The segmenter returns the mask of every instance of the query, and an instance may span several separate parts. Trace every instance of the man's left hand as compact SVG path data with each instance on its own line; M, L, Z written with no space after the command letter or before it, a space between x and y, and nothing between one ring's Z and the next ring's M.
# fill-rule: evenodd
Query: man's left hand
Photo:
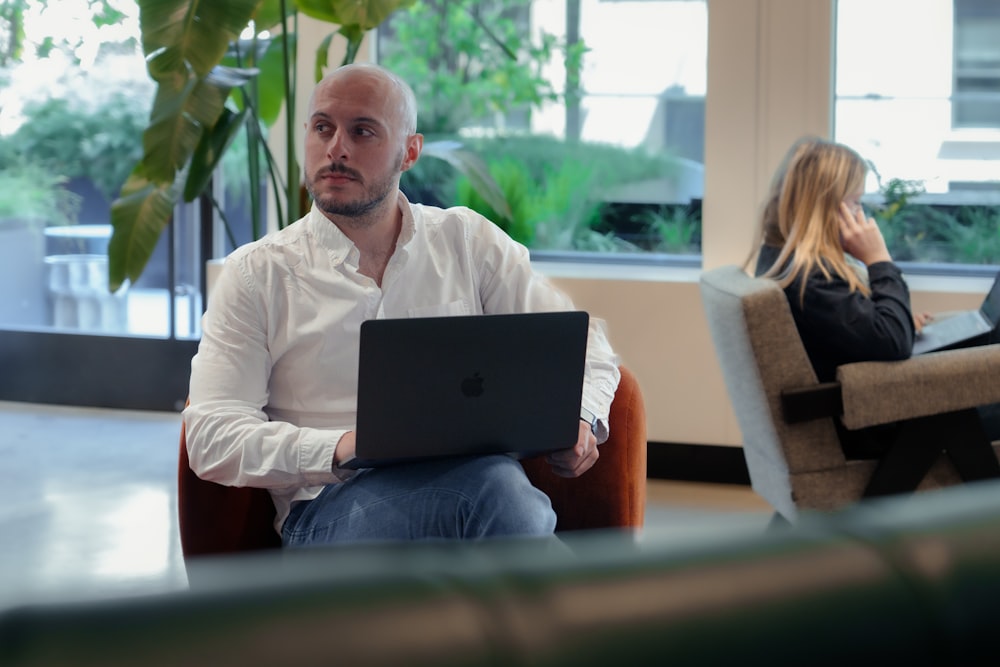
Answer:
M599 458L599 454L596 437L591 431L590 425L580 420L579 434L577 443L571 448L560 450L548 455L547 460L556 475L568 478L578 477L591 468Z

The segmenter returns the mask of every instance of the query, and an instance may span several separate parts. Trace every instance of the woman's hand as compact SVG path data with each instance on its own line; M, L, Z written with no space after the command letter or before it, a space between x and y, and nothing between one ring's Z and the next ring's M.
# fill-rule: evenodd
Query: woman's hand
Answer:
M926 312L918 313L914 312L913 317L916 333L920 333L925 325L929 322L934 319L933 314Z
M882 261L892 261L881 232L874 219L866 218L862 209L852 212L851 208L845 203L841 203L840 230L843 249L867 266Z

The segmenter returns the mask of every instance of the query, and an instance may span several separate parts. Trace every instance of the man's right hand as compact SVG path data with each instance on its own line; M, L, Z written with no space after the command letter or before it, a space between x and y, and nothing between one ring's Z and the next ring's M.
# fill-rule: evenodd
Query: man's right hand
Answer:
M333 463L333 467L338 467L345 462L355 457L356 451L355 431L347 431L338 442L334 455Z

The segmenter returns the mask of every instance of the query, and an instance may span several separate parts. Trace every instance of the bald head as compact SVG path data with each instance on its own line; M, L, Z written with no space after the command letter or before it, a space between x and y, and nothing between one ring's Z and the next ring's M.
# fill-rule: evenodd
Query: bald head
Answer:
M314 104L318 94L327 87L348 82L356 83L361 82L371 88L373 94L388 102L393 113L397 128L404 135L416 134L417 120L417 105L413 89L396 75L383 67L372 63L354 63L339 67L323 77L314 89L309 100L308 113L310 117L315 109Z

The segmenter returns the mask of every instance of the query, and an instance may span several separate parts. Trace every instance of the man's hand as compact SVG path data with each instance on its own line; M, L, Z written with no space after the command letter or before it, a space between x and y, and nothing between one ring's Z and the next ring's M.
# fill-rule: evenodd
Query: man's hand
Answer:
M554 452L547 457L547 461L552 467L554 473L559 476L569 478L578 477L591 468L599 458L599 453L596 438L592 432L589 424L580 421L578 441L572 448L561 450Z
M348 431L339 440L334 454L333 467L335 468L354 457L356 452L355 443L355 431Z

